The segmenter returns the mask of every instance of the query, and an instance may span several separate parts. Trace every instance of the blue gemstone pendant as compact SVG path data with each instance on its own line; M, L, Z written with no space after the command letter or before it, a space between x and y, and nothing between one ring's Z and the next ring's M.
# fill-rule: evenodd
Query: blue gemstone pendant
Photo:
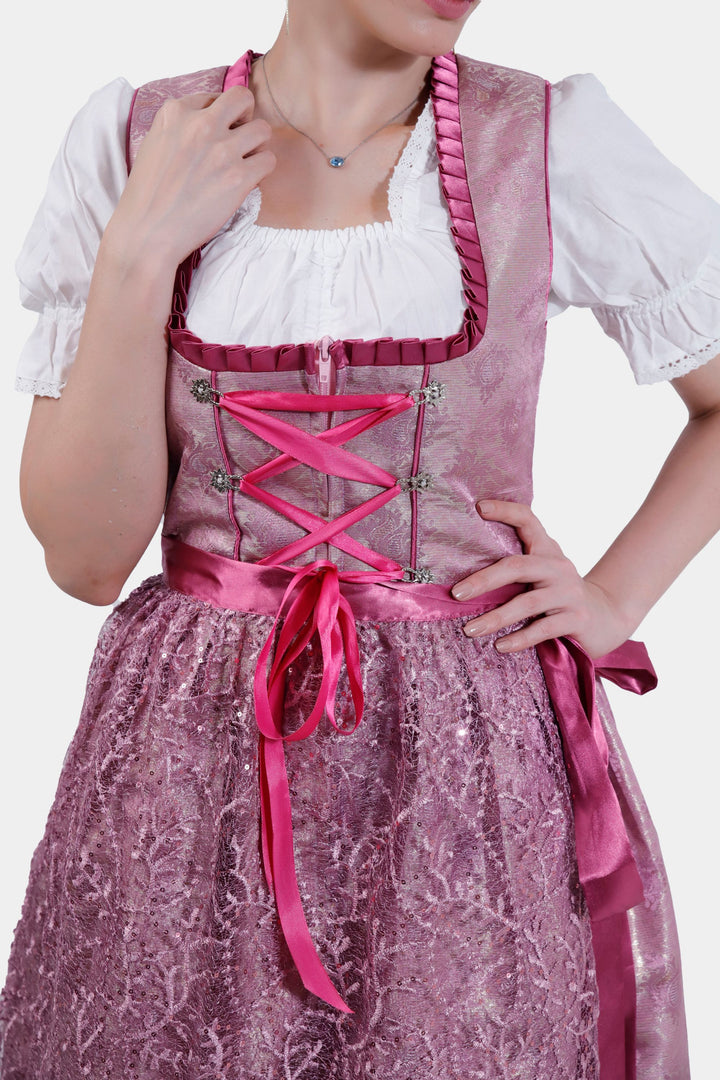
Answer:
M345 158L340 156L334 156L329 159L329 163L332 167L337 168L343 166L345 162Z

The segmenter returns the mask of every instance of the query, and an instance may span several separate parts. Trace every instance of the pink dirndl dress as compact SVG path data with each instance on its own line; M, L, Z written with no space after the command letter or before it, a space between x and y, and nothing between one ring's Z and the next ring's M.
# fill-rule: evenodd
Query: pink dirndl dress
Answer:
M164 574L148 579L113 610L100 633L80 723L68 751L44 836L36 849L2 999L2 1080L211 1080L418 1080L656 1080L689 1077L679 951L670 895L655 831L615 726L600 677L642 694L657 681L643 644L634 641L595 661L570 637L507 655L462 634L463 621L520 591L512 586L463 604L448 589L469 570L522 549L514 529L479 519L473 506L482 496L532 502L532 450L552 260L546 166L548 84L534 76L450 53L433 59L432 94L441 177L463 273L467 305L461 332L448 338L321 341L268 347L224 346L201 341L185 325L187 292L199 251L179 267L169 331L167 411L172 480L163 529ZM246 82L255 53L249 50L235 65L147 85L136 96L129 131L129 162L164 98Z

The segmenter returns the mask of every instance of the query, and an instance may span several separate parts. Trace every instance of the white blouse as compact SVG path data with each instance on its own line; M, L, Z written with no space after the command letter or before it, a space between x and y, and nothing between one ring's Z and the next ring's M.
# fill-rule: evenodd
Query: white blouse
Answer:
M590 308L605 332L623 347L638 384L682 376L720 353L720 207L670 162L612 101L594 74L577 74L552 86L549 134L549 183L554 259L548 315L552 317L570 305ZM460 329L465 305L459 263L450 229L451 219L440 187L432 106L428 99L388 183L389 221L339 229L311 230L257 226L262 193L256 188L207 246L191 283L187 326L206 342L266 345L317 340L324 335L347 338L448 336ZM38 321L20 356L16 386L21 390L58 398L75 355L98 243L126 182L125 132L133 88L120 77L94 93L73 120L52 167L47 189L16 264L23 306L38 312Z

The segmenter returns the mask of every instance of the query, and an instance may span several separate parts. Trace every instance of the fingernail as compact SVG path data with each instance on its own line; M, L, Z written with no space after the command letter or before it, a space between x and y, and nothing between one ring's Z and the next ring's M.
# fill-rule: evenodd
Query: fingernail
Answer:
M502 639L500 639L495 642L495 647L499 652L504 652L509 651L510 645Z
M453 597L458 600L462 600L468 597L470 593L469 587L461 585L453 586L452 593Z
M482 501L477 504L479 511L483 514L492 512L493 506L492 502L488 501Z

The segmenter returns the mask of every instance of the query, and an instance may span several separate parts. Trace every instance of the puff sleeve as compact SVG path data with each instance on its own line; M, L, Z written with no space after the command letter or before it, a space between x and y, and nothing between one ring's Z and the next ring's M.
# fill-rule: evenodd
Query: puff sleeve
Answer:
M125 79L119 78L95 92L73 119L51 168L46 192L32 223L16 263L22 305L38 314L37 322L19 357L15 388L43 396L59 397L77 349L87 295L100 240L127 181L125 142L127 118L134 90Z
M605 332L622 346L638 383L645 384L682 376L720 353L720 206L663 156L649 138L612 102L600 81L593 74L577 74L556 83L551 90L548 172L554 253L554 261L548 315L554 316L570 305L590 308Z

